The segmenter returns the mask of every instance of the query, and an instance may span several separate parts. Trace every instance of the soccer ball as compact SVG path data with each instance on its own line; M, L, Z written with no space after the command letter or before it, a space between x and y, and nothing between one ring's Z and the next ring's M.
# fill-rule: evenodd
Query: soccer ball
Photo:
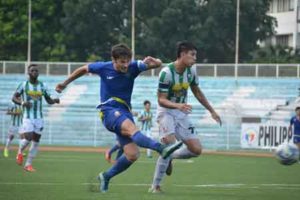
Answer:
M295 144L285 143L278 146L275 153L276 157L281 164L286 165L291 165L295 163L299 160L299 151L298 147Z

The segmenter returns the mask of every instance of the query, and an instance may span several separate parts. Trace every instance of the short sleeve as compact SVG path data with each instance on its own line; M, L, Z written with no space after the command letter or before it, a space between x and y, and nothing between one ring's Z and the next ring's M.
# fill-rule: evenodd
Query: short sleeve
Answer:
M199 85L199 81L198 76L196 71L196 67L193 66L191 69L192 78L191 85Z
M96 63L91 63L88 65L88 69L89 73L97 74L100 75L103 64L103 62L94 62Z
M25 83L23 82L19 84L16 90L17 93L22 94L24 90L24 87Z
M293 125L294 121L294 117L293 116L290 120L290 125Z
M162 93L167 93L169 89L170 88L172 83L171 82L171 77L169 72L168 71L168 67L164 67L166 68L163 68L159 74L159 80L158 91Z
M144 71L148 70L147 69L147 65L141 60L137 60L139 61L136 61L137 67L141 72Z

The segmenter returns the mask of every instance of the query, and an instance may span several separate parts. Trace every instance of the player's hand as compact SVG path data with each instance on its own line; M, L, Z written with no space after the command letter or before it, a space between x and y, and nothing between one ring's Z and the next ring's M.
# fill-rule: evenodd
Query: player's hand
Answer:
M55 92L61 93L66 87L66 85L62 83L58 83L60 84L57 84L55 90L57 91Z
M54 103L59 104L60 103L60 99L59 98L55 98L54 100L53 98Z
M159 67L162 65L162 61L159 59L153 58L155 57L147 56L148 57L144 58L143 62L149 66L150 68Z
M191 113L192 109L192 106L187 104L179 104L179 105L178 109L187 114Z
M219 126L222 126L222 122L220 117L214 110L211 114L212 118L217 122L221 125Z
M32 103L28 101L24 101L22 104L23 107L31 108L32 107Z

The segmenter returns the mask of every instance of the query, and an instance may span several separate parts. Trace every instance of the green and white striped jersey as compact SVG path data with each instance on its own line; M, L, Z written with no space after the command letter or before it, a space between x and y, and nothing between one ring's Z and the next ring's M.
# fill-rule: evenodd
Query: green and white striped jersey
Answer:
M141 111L141 112L139 116L139 118L148 117L149 119L150 120L141 121L141 130L144 131L150 130L152 126L152 119L153 115L151 111L147 112L148 111L145 110Z
M32 84L28 81L25 81L20 84L19 85L16 92L20 93L23 101L31 102L32 103L32 107L28 108L27 107L23 107L23 116L24 118L33 119L38 119L43 118L42 107L43 109L42 101L42 97L50 97L50 94L46 86L43 82L39 81L38 82L37 84Z
M159 75L159 82L158 91L161 93L167 93L168 95L168 99L173 102L178 103L186 103L187 101L187 92L190 85L198 85L199 83L195 67L190 67L186 68L184 72L180 74L175 71L175 67L174 63L171 63L162 69Z
M11 120L10 124L11 126L15 126L19 127L22 123L22 107L19 105L12 102L12 104L11 102L8 108L8 114L11 115ZM11 114L11 113L15 113L16 114Z

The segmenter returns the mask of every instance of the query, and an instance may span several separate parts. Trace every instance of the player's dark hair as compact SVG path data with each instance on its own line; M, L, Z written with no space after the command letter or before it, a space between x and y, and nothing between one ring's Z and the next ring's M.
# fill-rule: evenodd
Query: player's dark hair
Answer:
M146 104L150 104L151 106L151 102L149 100L145 100L143 104L144 104L145 107Z
M298 105L295 109L295 111L300 110L300 107Z
M27 68L29 71L31 67L37 67L39 65L35 64L30 64Z
M181 41L179 42L178 42L176 46L177 46L177 58L179 58L182 52L186 52L194 50L198 51L197 50L196 46L192 43L187 41Z
M130 58L130 59L132 58L132 54L131 50L126 44L120 43L121 44L114 45L111 50L111 56L115 59L122 58L120 57L125 58Z

